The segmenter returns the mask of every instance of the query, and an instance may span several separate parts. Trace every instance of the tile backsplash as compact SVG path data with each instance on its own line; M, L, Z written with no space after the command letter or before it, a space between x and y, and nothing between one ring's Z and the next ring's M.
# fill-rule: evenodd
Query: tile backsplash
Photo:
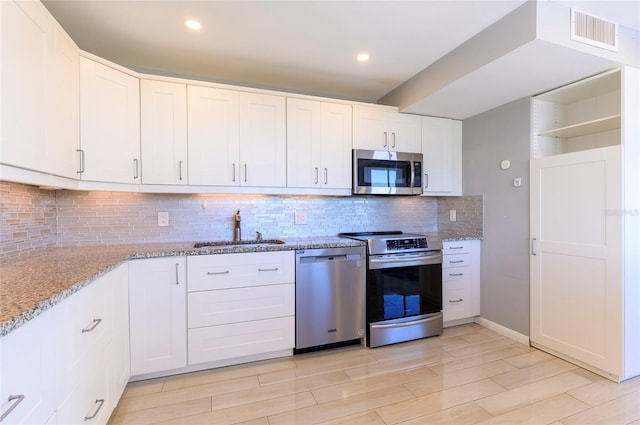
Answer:
M398 230L408 232L432 232L443 229L448 232L461 232L482 233L482 197L438 198L431 197L317 196L149 194L112 192L44 191L30 186L0 182L0 193L2 197L0 259L37 249L55 246L78 246L232 239L233 213L239 209L242 217L243 239L254 239L256 231L260 231L264 238L298 238L332 236L349 231ZM167 211L169 215L169 227L160 227L156 224L158 211ZM308 224L294 224L295 211L306 212ZM458 222L448 223L448 209L458 209ZM447 221L441 221L446 209Z

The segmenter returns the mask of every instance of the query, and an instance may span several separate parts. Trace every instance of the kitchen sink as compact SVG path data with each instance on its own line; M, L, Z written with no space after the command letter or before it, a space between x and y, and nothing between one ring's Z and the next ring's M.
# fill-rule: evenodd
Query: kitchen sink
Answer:
M285 244L285 242L281 240L277 239L265 239L260 241L256 240L225 241L215 241L199 242L194 245L194 248L201 248L206 247L221 248L244 247L252 247L274 245L278 245Z

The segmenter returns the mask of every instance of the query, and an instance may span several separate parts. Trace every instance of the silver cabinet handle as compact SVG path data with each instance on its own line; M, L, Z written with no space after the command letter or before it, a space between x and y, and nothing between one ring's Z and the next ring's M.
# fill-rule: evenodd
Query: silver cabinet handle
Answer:
M0 422L2 422L19 404L24 400L25 396L23 395L9 395L7 402L11 402L14 401L14 402L8 410L0 416Z
M207 272L207 275L219 275L228 274L231 272L228 270L221 272Z
M318 167L314 167L315 173L315 184L318 184L319 178L319 171Z
M463 301L463 299L461 298L457 300L449 300L449 303L458 303Z
M176 263L175 266L176 281L176 285L179 285L179 263Z
M449 273L449 276L452 277L462 276L465 274L463 273Z
M182 173L182 165L183 161L181 159L179 162L179 180L181 181L183 180Z
M93 319L92 325L90 327L82 329L82 333L86 333L91 332L102 322L102 319Z
M103 406L105 402L105 400L103 399L96 399L94 405L99 405L93 414L94 415L86 416L84 417L84 421L90 420L96 417Z
M424 188L427 189L429 185L429 177L428 173L425 173L425 183Z
M392 140L393 142L391 147L394 148L396 147L396 136L395 132L392 132Z
M232 163L232 181L235 182L236 180L236 164L234 163Z
M133 159L134 165L134 180L139 178L139 162L137 158L135 158Z
M385 130L384 134L384 138L385 138L384 142L384 146L382 146L386 148L388 145L388 134Z
M464 263L464 260L449 260L449 263L452 264Z
M270 268L266 269L258 268L259 273L260 272L273 271L277 271L279 270L278 267L274 267L276 268Z
M328 184L328 168L324 168L325 174L325 179L324 183L325 185Z
M453 246L448 248L451 250L455 250L464 249L464 246L457 246L453 247Z
M245 162L244 167L244 182L247 182L248 173L247 172L247 165Z
M80 153L80 167L79 171L76 172L79 174L81 174L85 172L85 155L84 150L80 149L78 149L75 151Z
M532 238L531 241L531 255L537 256L536 245L537 240L536 238Z

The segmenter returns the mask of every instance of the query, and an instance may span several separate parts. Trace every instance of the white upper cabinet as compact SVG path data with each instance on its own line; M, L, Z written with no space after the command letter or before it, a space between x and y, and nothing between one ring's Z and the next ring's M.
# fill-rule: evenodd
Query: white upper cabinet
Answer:
M143 79L140 83L141 97L141 162L142 184L187 184L187 92L185 84L147 80Z
M261 187L286 187L286 121L285 98L281 96L242 92L240 92L240 103L240 184L244 186Z
M0 81L2 87L1 144L0 161L4 164L65 177L77 178L78 114L78 67L79 53L77 47L39 1L1 1L0 5L1 25L0 43L2 70Z
M450 195L457 196L461 195L461 155L462 121L432 117L421 117L422 123L423 179L423 195Z
M303 188L351 189L351 140L352 134L351 105L287 98L287 187Z
M140 183L140 178L140 80L119 70L84 57L80 57L80 122L81 144L81 176L82 180L118 183Z
M240 168L239 159L239 95L237 91L189 85L187 89L188 107L188 163L189 185L200 185L237 186L239 182L239 172Z
M353 145L354 149L387 150L401 152L408 152L421 153L421 127L420 116L405 114L372 108L353 107Z

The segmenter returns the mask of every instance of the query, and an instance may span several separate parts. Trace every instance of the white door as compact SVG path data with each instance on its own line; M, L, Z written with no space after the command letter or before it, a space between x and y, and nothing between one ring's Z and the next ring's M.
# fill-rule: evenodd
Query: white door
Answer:
M187 365L187 333L185 259L178 257L132 260L129 267L129 295L131 370L132 376L184 367Z
M605 148L535 159L531 161L531 267L531 341L534 345L547 348L618 376L622 375L622 300L621 249L622 243L621 146Z
M80 57L80 118L81 148L84 152L83 171L80 177L84 180L117 183L140 183L140 103L139 80L125 73L83 57Z
M422 153L421 132L421 116L408 114L396 113L389 113L390 129L389 150L399 152Z
M322 188L341 189L350 189L352 176L352 109L350 105L324 102L321 105L321 163L319 181Z
M429 117L422 117L422 142L423 164L423 190L425 194L454 194L459 195L461 191L461 122L445 118Z
M239 161L239 95L237 91L188 85L188 143L189 185L216 185L235 186L239 185L240 166Z
M240 185L256 187L286 187L286 110L285 97L279 96L241 92L240 97L240 162L241 168Z
M353 107L353 149L383 150L388 150L391 136L389 130L389 112L380 110L365 108Z
M312 188L318 187L320 183L321 163L321 103L317 101L287 98L287 187Z
M147 80L141 80L141 150L142 184L187 184L187 100L186 85L182 84Z

